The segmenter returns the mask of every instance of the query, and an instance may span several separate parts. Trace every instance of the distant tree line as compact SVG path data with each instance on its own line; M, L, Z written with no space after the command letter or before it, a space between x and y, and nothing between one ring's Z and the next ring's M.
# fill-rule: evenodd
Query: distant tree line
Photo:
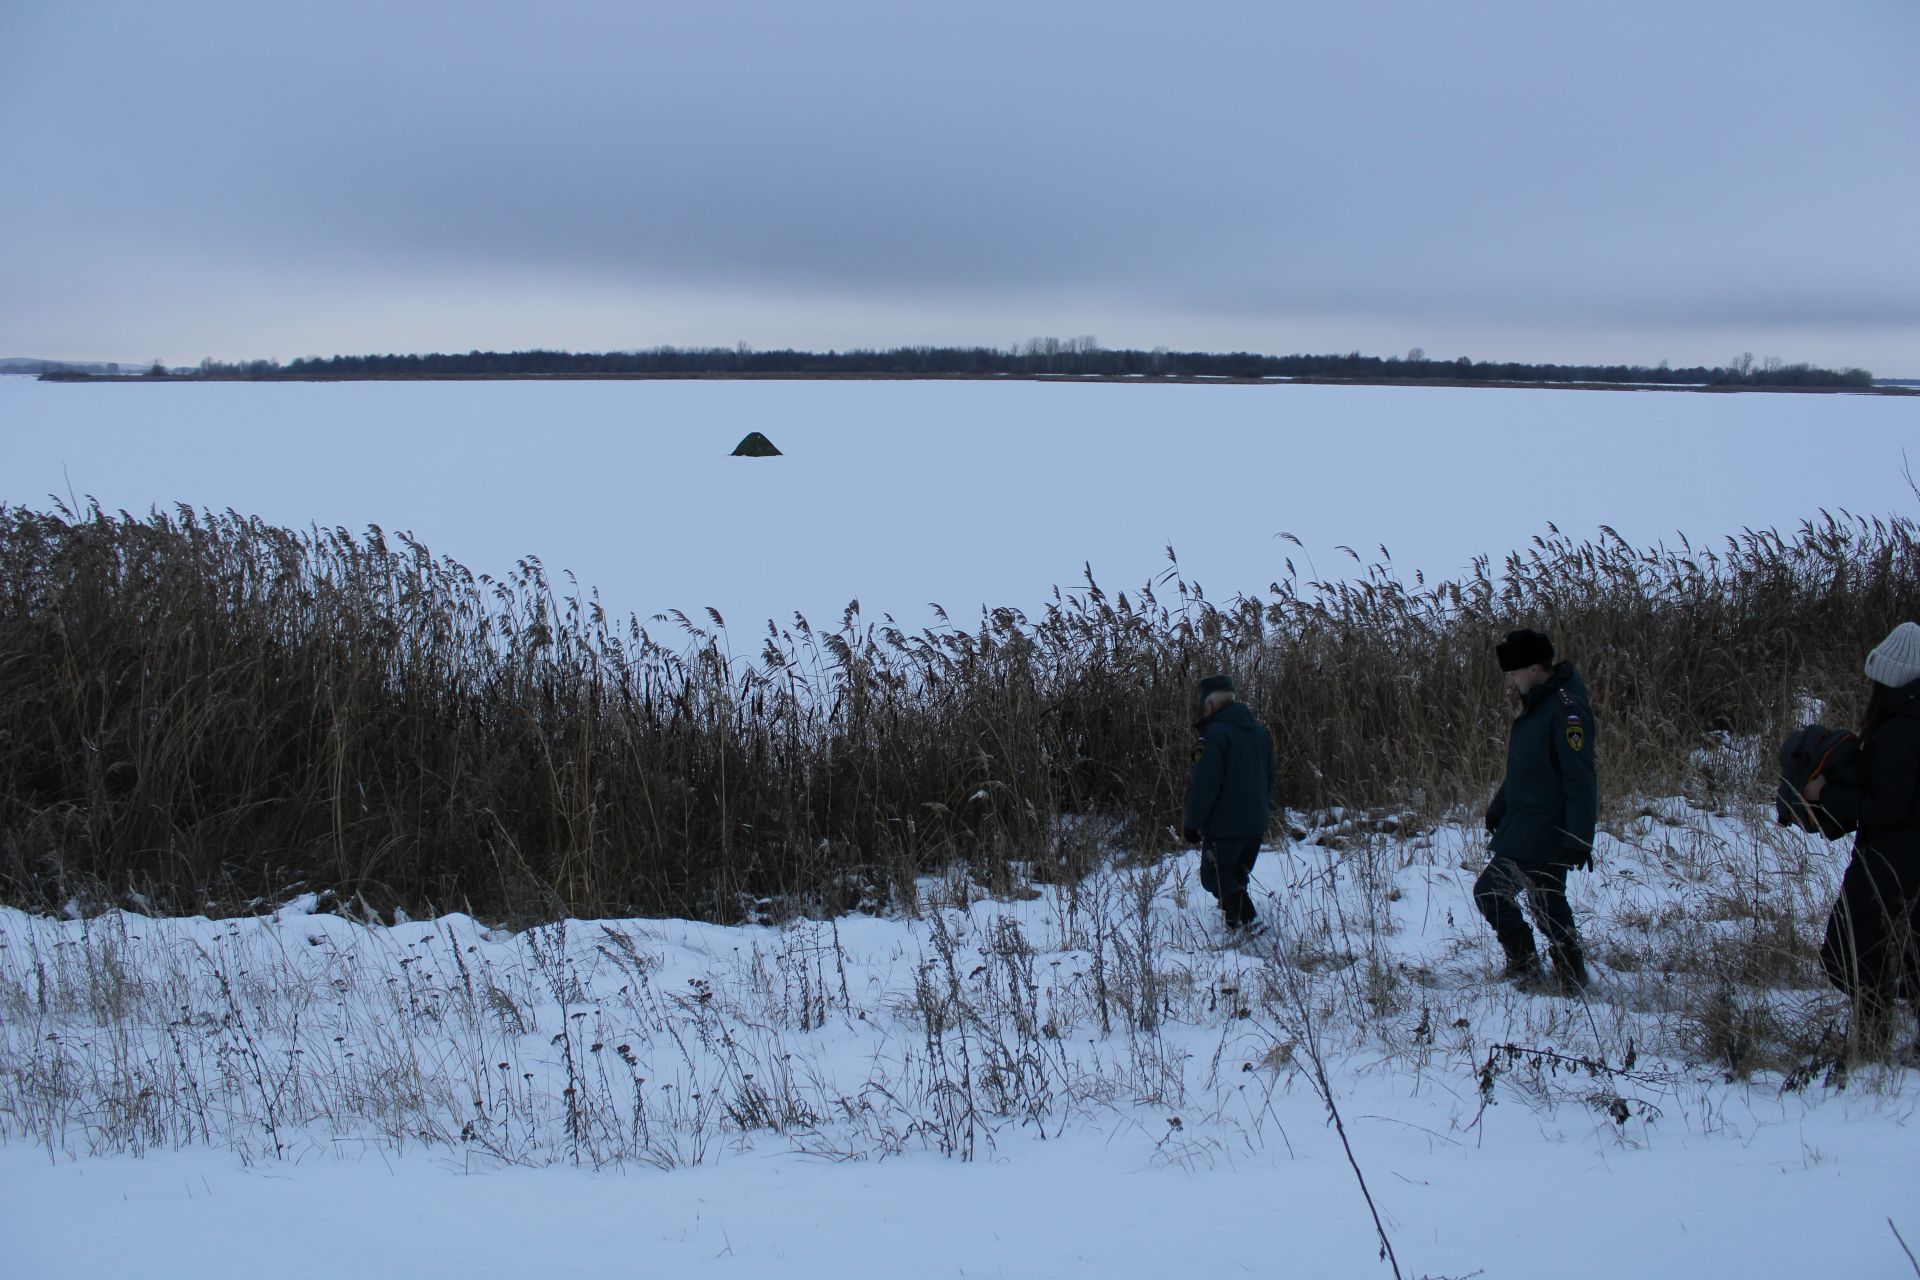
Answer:
M1834 370L1743 354L1723 366L1597 365L1430 359L1417 347L1401 358L1351 353L1275 355L1105 348L1090 337L1036 338L1008 348L917 346L839 351L757 350L744 344L723 348L658 347L600 353L552 351L340 355L297 359L283 365L269 359L227 363L207 359L192 371L176 371L172 376L220 378L355 379L577 376L1046 376L1282 378L1351 379L1364 381L1637 383L1675 385L1802 387L1871 387L1873 374L1861 368Z

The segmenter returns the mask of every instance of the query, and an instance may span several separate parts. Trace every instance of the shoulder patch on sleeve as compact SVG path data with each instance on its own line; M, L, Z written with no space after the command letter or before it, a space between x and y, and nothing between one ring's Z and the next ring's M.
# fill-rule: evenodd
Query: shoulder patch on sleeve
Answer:
M1569 748L1576 753L1583 750L1585 742L1585 729L1577 716L1571 716L1564 728L1565 739Z

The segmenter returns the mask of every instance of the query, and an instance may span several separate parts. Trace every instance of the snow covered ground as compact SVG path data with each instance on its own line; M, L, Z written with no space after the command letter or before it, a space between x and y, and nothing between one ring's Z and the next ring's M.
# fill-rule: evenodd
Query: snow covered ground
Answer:
M664 920L576 922L513 934L461 916L385 927L317 913L306 899L259 920L41 919L0 912L0 1015L5 1019L0 1191L13 1276L432 1276L1039 1276L1388 1275L1363 1191L1318 1087L1316 1058L1404 1276L1900 1275L1907 1266L1888 1219L1914 1240L1920 1073L1873 1067L1845 1081L1788 1074L1841 1008L1805 961L1843 860L1836 848L1764 826L1764 813L1698 798L1651 804L1600 842L1600 870L1573 885L1600 975L1589 1002L1523 996L1489 982L1495 951L1468 898L1482 843L1470 830L1395 831L1392 820L1293 815L1300 835L1264 853L1255 886L1274 931L1261 945L1224 946L1189 855L1154 867L1113 866L1079 887L993 902L956 877L924 884L925 915L728 928ZM1730 1080L1728 1045L1748 1055Z
M768 618L834 623L851 599L912 629L932 622L931 601L963 622L983 605L1037 610L1054 586L1075 587L1088 563L1107 589L1131 589L1167 568L1166 546L1215 600L1263 593L1292 556L1303 576L1343 577L1387 547L1399 572L1451 578L1481 554L1498 560L1554 525L1582 540L1608 525L1637 546L1685 536L1713 542L1748 527L1791 527L1824 508L1876 514L1913 509L1902 456L1920 436L1920 397L1385 387L846 381L56 384L0 377L0 500L43 509L54 494L145 514L155 504L233 509L283 525L411 530L437 553L499 577L529 553L599 589L615 616L717 607L736 636L757 635ZM762 461L726 456L749 430L765 431L786 456Z

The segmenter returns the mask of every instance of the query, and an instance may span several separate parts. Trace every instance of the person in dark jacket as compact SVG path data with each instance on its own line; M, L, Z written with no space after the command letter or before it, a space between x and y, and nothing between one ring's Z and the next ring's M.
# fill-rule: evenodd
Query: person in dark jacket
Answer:
M1821 951L1822 965L1833 984L1848 995L1852 1005L1849 1053L1877 1057L1893 1045L1893 1016L1899 1001L1920 1002L1920 624L1903 622L1868 656L1865 666L1871 685L1854 785L1818 778L1809 784L1807 795L1847 823L1858 824L1854 850L1829 918ZM1905 1052L1920 1065L1920 1043Z
M1486 811L1485 824L1491 838L1489 863L1473 885L1476 904L1493 929L1506 957L1500 978L1535 993L1578 994L1590 983L1581 943L1566 891L1568 872L1589 866L1597 816L1596 728L1584 682L1569 662L1556 663L1552 640L1542 632L1518 629L1495 646L1501 669L1522 707L1510 730L1506 776ZM1542 969L1533 933L1516 899L1527 896L1534 922L1547 937L1552 973Z
M1202 715L1195 725L1197 736L1187 792L1183 832L1186 841L1201 846L1201 885L1217 898L1230 934L1248 934L1258 929L1257 914L1247 886L1269 823L1275 768L1270 734L1238 700L1230 676L1214 675L1201 680L1198 687Z

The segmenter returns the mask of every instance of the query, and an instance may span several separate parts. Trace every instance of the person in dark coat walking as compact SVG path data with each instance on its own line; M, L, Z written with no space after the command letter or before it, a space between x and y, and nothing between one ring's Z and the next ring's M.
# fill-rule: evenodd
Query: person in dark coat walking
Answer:
M1197 734L1186 799L1183 835L1189 843L1201 846L1201 885L1217 898L1230 934L1247 935L1260 927L1247 886L1268 827L1275 770L1271 739L1267 730L1237 698L1230 676L1212 675L1198 683L1201 717L1194 726Z
M1893 1045L1893 1016L1899 1001L1920 1002L1920 624L1901 623L1867 658L1864 670L1872 682L1861 740L1856 786L1816 777L1806 793L1847 824L1858 824L1854 850L1829 918L1821 951L1822 965L1833 984L1848 995L1853 1006L1849 1051L1867 1057L1881 1056ZM1919 1042L1905 1053L1920 1066Z
M1565 890L1569 872L1589 866L1597 818L1596 728L1584 682L1569 662L1556 662L1551 638L1541 632L1518 629L1495 646L1501 669L1522 707L1510 730L1506 776L1486 811L1485 824L1490 836L1490 860L1474 884L1474 901L1495 932L1506 957L1500 978L1535 993L1578 994L1590 983L1581 942ZM1534 935L1516 900L1527 897L1534 923L1546 935L1552 967L1550 974L1540 964Z

